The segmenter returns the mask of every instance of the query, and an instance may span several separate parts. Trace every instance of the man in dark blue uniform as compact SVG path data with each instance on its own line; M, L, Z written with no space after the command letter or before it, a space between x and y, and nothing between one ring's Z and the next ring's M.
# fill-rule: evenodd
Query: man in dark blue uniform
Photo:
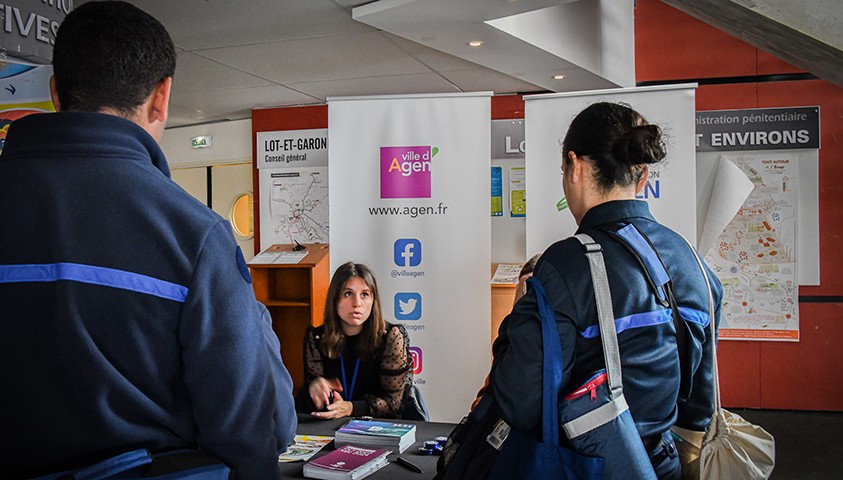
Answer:
M237 479L278 479L277 456L292 439L296 428L291 379L282 362L267 310L255 300L248 269L227 223L171 181L167 163L157 143L164 131L176 58L173 42L160 22L125 2L88 2L69 14L58 31L54 54L53 100L59 113L30 115L11 125L0 161L0 297L0 386L0 477L23 478L88 465L121 452L136 449L198 448L215 455L237 471Z

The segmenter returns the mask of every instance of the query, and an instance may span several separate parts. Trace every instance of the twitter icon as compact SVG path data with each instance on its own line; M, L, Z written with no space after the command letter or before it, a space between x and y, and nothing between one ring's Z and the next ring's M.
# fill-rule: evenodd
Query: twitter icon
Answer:
M395 294L394 301L394 314L396 320L418 320L421 318L422 310L422 298L419 292L400 292Z

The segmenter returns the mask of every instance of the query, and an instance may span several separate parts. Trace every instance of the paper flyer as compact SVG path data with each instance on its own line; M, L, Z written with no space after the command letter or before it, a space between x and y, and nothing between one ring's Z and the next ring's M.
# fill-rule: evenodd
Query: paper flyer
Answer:
M278 462L288 462L307 461L326 445L333 441L333 437L327 436L301 435L296 435L293 442L288 446L287 450L279 455Z
M711 200L707 211L698 244L698 250L702 256L707 254L722 233L738 212L754 188L753 182L743 173L739 167L726 157L721 155L714 175L714 184L711 196Z
M502 177L502 168L499 166L491 166L491 216L495 217L499 216L503 216Z
M517 284L519 279L519 273L524 264L499 264L497 267L495 272L491 281L492 284Z
M511 217L526 217L526 198L525 175L525 167L510 167L510 181L511 209L510 213Z
M264 251L255 256L252 260L247 263L252 264L297 264L307 255L307 251L299 252L288 252L268 251Z

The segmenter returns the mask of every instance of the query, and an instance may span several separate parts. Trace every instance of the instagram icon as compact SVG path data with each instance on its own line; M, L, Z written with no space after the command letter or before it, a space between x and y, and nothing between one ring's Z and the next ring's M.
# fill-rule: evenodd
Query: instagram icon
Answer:
M413 347L409 347L409 351L412 362L413 374L417 375L421 373L423 368L423 364L422 349L419 347Z

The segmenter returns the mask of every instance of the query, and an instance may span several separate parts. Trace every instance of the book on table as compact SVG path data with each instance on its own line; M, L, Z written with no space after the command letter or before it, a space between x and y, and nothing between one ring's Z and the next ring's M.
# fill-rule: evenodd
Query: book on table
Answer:
M397 449L400 454L415 442L416 425L381 421L355 419L348 422L337 431L335 438L335 445L362 445L393 449Z
M311 460L304 465L303 470L304 477L309 478L331 480L358 480L366 477L388 464L387 456L392 452L388 450L349 445L345 445L320 457Z

